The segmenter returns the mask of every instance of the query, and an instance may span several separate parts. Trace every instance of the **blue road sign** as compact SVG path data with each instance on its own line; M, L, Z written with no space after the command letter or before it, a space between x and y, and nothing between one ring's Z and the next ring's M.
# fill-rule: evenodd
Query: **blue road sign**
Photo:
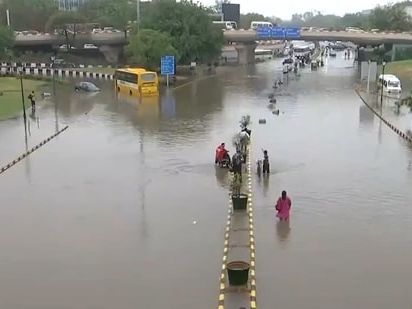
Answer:
M267 27L258 27L256 30L256 34L258 39L266 39L271 38L271 28Z
M175 73L175 57L173 56L162 56L161 59L161 75L174 75Z
M273 27L271 33L271 38L276 39L284 39L285 37L285 28L281 27Z
M300 28L293 27L295 28L286 28L285 31L285 38L288 39L296 39L300 38Z

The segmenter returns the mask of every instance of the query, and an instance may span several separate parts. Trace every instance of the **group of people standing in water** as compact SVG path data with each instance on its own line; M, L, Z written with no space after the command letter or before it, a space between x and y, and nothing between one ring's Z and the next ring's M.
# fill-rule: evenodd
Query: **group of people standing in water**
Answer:
M215 164L217 164L221 167L225 167L230 168L233 173L239 176L242 180L242 164L246 162L246 151L242 148L245 143L241 143L238 145L236 145L236 152L231 159L228 151L225 147L225 143L221 143L216 149L215 158ZM275 206L276 214L280 221L288 221L290 216L290 212L292 204L291 200L288 196L286 191L282 191L281 195L278 199ZM267 150L263 150L263 173L269 175L270 173L269 156ZM246 128L243 128L240 134L240 140L245 139L249 140L251 131ZM260 169L259 162L262 162L260 159L258 162L258 175L260 178Z

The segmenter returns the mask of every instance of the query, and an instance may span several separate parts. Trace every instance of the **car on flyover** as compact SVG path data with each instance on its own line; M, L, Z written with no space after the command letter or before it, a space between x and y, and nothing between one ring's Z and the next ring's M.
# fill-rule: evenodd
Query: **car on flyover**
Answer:
M83 49L98 49L98 47L96 45L92 44L84 44Z

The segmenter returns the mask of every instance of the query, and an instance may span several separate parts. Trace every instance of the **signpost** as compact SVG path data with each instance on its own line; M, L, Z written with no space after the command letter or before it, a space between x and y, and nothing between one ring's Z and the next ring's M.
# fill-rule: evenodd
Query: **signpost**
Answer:
M288 39L299 39L300 37L300 28L295 27L293 28L286 28L285 31L285 38Z
M256 33L257 39L270 39L271 37L271 28L267 27L259 27L256 29Z
M170 56L162 56L161 59L161 75L166 75L167 79L167 87L169 87L169 75L174 75L175 73L175 58L176 57L168 55Z
M281 27L273 27L271 33L271 38L276 39L285 39L285 28Z
M256 29L256 33L257 39L270 39L281 40L300 39L300 28L296 27L286 27L288 28L280 27L275 27L271 28L267 27L261 27Z

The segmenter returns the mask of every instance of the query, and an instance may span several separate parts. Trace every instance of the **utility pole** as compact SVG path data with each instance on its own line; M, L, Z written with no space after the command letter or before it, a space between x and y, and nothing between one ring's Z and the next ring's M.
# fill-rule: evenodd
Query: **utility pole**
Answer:
M136 10L137 15L136 16L136 20L137 30L139 33L140 27L140 0L136 0L137 9Z
M10 13L8 9L7 8L6 13L7 25L9 29L11 29L10 18Z

